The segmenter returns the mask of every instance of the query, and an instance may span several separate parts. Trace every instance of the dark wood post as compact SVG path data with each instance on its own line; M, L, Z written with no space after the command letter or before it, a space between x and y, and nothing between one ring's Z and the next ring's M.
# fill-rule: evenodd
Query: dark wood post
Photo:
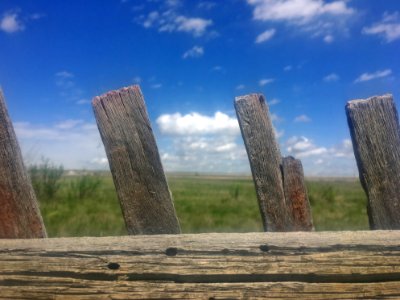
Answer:
M313 224L311 210L307 190L304 179L304 174L301 161L290 156L282 158L282 166L283 182L286 202L289 212L292 216L293 222L293 231L311 231L314 229Z
M265 231L289 231L292 225L292 221L286 207L281 170L281 156L278 144L276 142L274 130L269 114L269 110L263 95L259 94L251 94L235 98L235 108L249 159L261 213Z
M9 117L2 91L0 89L0 238L41 238L46 237L46 232L33 188L23 162L22 154L15 134L13 126Z
M355 155L359 171L360 180L368 198L368 212L371 229L400 229L400 129L397 111L391 94L390 95L378 96L363 100L357 100L349 101L346 106L347 117Z
M180 233L180 228L162 165L142 94L139 86L132 86L98 96L94 98L92 103L99 130L104 144L126 225L129 234L171 234Z

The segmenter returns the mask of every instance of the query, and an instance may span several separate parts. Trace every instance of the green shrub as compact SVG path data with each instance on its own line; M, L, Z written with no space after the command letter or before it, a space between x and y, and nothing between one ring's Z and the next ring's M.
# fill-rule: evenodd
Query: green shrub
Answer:
M101 184L101 180L98 176L92 175L83 175L78 177L71 180L69 184L70 184L69 189L69 193L68 198L83 199L89 197L91 197L96 194L97 190Z
M38 198L43 200L48 199L52 199L60 188L61 184L61 178L64 172L63 166L57 166L51 163L49 159L43 158L41 164L36 164L29 166L28 170L31 179L32 185Z

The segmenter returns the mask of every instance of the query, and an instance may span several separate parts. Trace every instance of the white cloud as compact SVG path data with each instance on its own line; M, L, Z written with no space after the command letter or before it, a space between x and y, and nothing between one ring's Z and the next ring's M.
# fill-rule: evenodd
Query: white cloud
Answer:
M299 123L297 122L305 123L313 121L308 117L309 116L302 114L304 115L300 115L294 118L294 122L296 122Z
M28 161L28 163L39 163L42 156L48 158L55 164L61 164L68 169L101 169L108 168L108 164L104 164L104 160L100 164L100 159L106 157L99 133L96 124L83 121L70 119L62 121L52 125L46 125L34 124L27 122L15 122L14 127L23 152L24 156ZM95 162L95 158L99 158L99 161Z
M216 112L211 117L194 112L189 114L183 115L180 113L162 115L157 118L156 123L161 134L161 142L165 141L168 146L162 147L161 155L164 166L167 171L213 172L242 172L249 173L249 166L245 149L241 138L240 131L237 119L221 112Z
M285 155L291 155L297 158L300 158L302 162L306 176L357 176L357 168L350 139L345 139L338 144L332 147L319 146L311 140L303 136L293 136L286 141L284 150L286 151Z
M326 2L322 0L246 0L249 4L254 6L253 16L255 20L270 21L296 21L302 23L311 22L314 18L325 15L339 16L346 15L350 15L354 13L354 9L347 7L347 1L340 1Z
M79 125L84 123L84 121L79 119L78 120L74 119L68 119L66 120L65 120L56 124L55 127L57 129L69 129L76 128L78 124Z
M331 35L329 34L324 37L324 42L326 42L328 44L332 43L334 41L334 37Z
M265 31L264 32L257 36L255 43L262 43L269 40L275 35L276 31L275 29L269 29Z
M332 73L328 75L323 78L323 81L328 82L334 82L339 80L340 78L336 73Z
M347 24L349 17L355 13L354 9L348 6L348 1L344 0L329 1L323 0L247 0L247 3L253 7L253 19L259 21L274 23L279 22L283 23L287 25L296 32L302 31L311 34L311 37L321 37L325 42L330 43L333 41L333 33L348 33Z
M75 80L75 75L69 71L63 70L55 73L55 83L59 90L60 96L66 100L75 103L79 105L86 104L87 100L83 98L84 92L76 85Z
M197 58L203 56L204 52L204 48L199 46L195 46L185 52L182 56L184 59L189 58Z
M176 26L176 30L193 34L195 36L200 36L204 34L208 26L212 25L213 22L210 20L199 18L190 18L183 16L178 16L175 20Z
M275 79L271 78L267 78L269 79L261 79L259 80L259 84L260 86L264 86L271 83L275 81Z
M296 136L289 138L287 142L286 141L287 149L286 147L287 152L291 155L293 155L298 158L300 158L312 156L316 156L327 153L328 149L324 147L319 147L315 145L312 141L307 138L303 136L299 137Z
M369 35L377 35L382 37L389 43L394 41L400 38L400 17L399 11L391 14L387 13L384 14L381 21L372 25L368 27L364 27L362 33Z
M364 73L359 76L354 82L356 83L368 81L375 79L380 78L386 77L392 74L392 70L390 69L386 69L384 70L380 70L373 73Z
M237 90L241 90L245 89L245 85L244 84L241 84L237 85L235 89Z
M269 101L267 101L268 105L271 106L275 105L281 102L280 101L280 100L276 98L273 99Z
M158 10L151 11L147 16L140 16L137 20L143 27L148 28L156 28L160 32L182 32L190 34L196 37L204 35L208 29L208 28L212 26L213 20L196 17L190 17L183 15L178 12L180 1L167 1L165 4L166 7L162 7Z
M0 21L0 29L5 32L11 34L19 31L23 31L25 28L24 24L22 22L19 17L17 13L13 12L8 12L3 15Z
M171 135L203 135L221 133L228 135L236 135L240 133L238 122L235 117L231 117L226 114L221 112L217 112L212 116L207 116L194 112L189 114L183 115L179 113L171 114L165 114L158 117L156 121L161 133Z

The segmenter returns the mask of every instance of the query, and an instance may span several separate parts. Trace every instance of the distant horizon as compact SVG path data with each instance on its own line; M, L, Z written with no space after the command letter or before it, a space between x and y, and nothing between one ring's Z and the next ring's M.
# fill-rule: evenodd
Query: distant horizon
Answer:
M400 61L398 57L400 42L400 0L238 0L224 1L142 0L115 0L95 1L5 0L0 2L0 82L25 160L32 163L39 162L42 156L69 169L108 169L108 163L91 107L91 99L106 92L139 83L143 93L164 168L167 172L236 173L250 174L250 167L233 106L235 96L261 92L266 98L282 155L291 155L302 160L305 176L354 177L358 175L344 108L346 101L391 93L398 107L400 102Z

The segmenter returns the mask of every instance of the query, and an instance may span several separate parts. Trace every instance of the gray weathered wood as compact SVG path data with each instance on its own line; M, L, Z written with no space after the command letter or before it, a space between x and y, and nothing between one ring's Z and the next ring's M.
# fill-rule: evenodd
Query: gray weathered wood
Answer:
M9 117L2 91L0 89L0 238L39 238L46 237L46 232L40 212L36 197L26 170L24 166L21 152L14 130L13 126Z
M92 102L99 130L104 144L126 225L129 234L157 234L180 233L180 228L169 189L167 183L143 98L139 86L132 86L107 93L101 96L95 97Z
M291 229L291 220L286 207L280 166L281 162L281 156L278 144L276 142L274 129L269 114L269 110L263 95L259 94L251 94L235 98L235 107L239 123L249 159L264 227L265 231L287 231Z
M300 232L278 233L254 233L238 234L234 233L114 237L100 238L63 238L39 240L5 240L0 243L0 298L7 299L35 298L88 299L98 298L113 299L172 299L247 298L347 299L368 298L398 298L400 294L400 231L360 231L356 232Z
M282 158L282 169L284 190L286 202L289 212L292 216L293 222L293 231L310 231L314 229L313 224L311 210L306 186L305 182L303 169L301 161L290 156Z
M359 171L360 180L368 198L368 212L371 229L400 229L400 191L399 187L400 179L400 129L397 111L391 95L384 95L362 100L357 100L349 101L346 106L346 111L355 155Z

